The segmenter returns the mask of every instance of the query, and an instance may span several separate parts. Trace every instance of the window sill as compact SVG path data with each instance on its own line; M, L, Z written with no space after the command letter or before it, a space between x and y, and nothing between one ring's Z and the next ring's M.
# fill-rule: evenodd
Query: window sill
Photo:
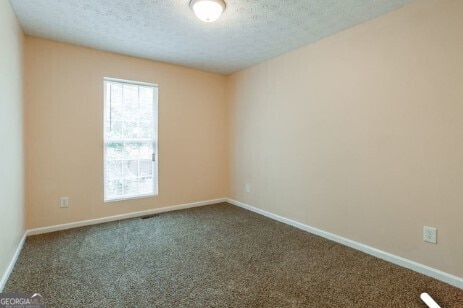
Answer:
M140 199L153 197L158 196L158 193L152 193L148 194L132 196L127 196L118 198L104 199L104 202L107 203L122 201L126 201Z

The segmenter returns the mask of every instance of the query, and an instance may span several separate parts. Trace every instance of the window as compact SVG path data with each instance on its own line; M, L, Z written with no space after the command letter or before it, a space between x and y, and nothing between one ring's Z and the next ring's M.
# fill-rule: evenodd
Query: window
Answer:
M157 113L158 89L156 85L144 83L105 78L104 83L104 200L109 201L158 195L157 148Z

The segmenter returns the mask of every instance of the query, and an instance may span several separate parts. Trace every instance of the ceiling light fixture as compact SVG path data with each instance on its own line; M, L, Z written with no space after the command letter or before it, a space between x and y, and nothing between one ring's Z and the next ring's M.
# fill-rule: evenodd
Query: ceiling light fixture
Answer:
M190 5L195 14L201 21L208 22L212 22L217 20L221 15L227 6L223 0L191 0Z

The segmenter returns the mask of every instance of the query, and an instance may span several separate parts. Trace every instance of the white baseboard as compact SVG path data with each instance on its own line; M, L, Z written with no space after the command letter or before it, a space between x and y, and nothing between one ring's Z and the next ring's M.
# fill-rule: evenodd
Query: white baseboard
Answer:
M176 205L153 209L106 217L88 220L80 221L57 225L26 230L9 264L0 281L0 293L2 292L11 273L15 265L24 244L26 237L30 235L36 235L74 228L91 225L120 220L167 212L197 207L219 203L228 201L225 197L216 199Z
M317 235L363 252L387 261L412 270L463 289L463 278L458 277L416 262L386 252L348 239L289 219L249 205L238 201L226 198L215 199L191 203L177 205L154 209L89 220L81 221L58 225L27 230L24 234L7 268L0 281L0 292L2 292L18 258L27 236L40 234L80 227L131 218L160 213L173 211L225 202L229 203L284 223L313 234Z
M26 231L28 236L31 235L35 235L47 233L79 227L92 225L104 223L114 221L126 219L167 212L190 208L197 207L219 203L228 201L226 198L215 199L176 205L153 209L112 216L80 221L57 225L45 227L31 229Z
M4 288L13 269L19 256L27 236L27 232L24 232L24 233L13 256L4 273L0 281L0 293L3 292Z
M322 237L344 245L371 255L392 263L409 269L444 282L459 288L463 289L463 278L459 277L453 275L425 265L416 262L375 248L322 230L300 223L295 221L272 213L249 205L232 199L227 199L227 202L237 206L289 225L305 231Z

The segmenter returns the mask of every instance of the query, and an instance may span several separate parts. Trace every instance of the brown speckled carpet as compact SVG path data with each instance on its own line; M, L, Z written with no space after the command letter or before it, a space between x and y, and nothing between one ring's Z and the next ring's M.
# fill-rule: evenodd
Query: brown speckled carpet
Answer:
M427 307L418 299L421 292L426 291L443 307L463 307L463 291L446 284L346 247L228 204L227 203L167 213L148 219L133 219L29 237L7 284L5 292L38 292L45 296L49 307Z

